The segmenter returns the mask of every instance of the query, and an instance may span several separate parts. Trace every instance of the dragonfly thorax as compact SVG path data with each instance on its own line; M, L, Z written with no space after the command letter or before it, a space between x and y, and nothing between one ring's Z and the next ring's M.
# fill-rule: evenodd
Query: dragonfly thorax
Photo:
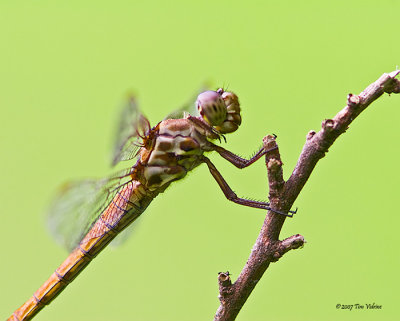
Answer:
M183 178L190 171L201 163L199 158L207 148L208 141L206 137L197 131L196 127L189 119L168 119L159 123L151 130L153 133L153 145L151 149L147 149L146 147L142 147L140 151L140 162L142 166L141 175L139 178L143 184L147 188L151 191L153 191L166 186L173 181Z

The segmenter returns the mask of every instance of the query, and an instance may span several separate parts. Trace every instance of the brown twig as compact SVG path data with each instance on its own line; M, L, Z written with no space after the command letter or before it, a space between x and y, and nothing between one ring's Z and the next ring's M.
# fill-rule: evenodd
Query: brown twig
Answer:
M347 98L347 105L332 119L327 119L322 122L322 128L319 132L311 131L307 134L306 141L294 170L287 183L283 180L282 163L276 141L274 136L265 136L264 141L264 149L269 151L266 155L266 161L269 183L269 196L272 208L281 211L287 212L291 207L311 174L319 159L324 157L329 148L340 135L346 131L350 123L367 107L384 93L400 93L400 81L394 77L400 73L399 69L388 74L384 74L357 96L349 94ZM219 299L221 303L214 318L215 321L223 321L234 320L254 288L271 262L275 262L287 252L303 246L305 242L304 237L298 234L280 241L279 235L286 217L269 211L265 219L258 237L247 262L235 283L232 284L228 273L220 273L218 278L219 286Z

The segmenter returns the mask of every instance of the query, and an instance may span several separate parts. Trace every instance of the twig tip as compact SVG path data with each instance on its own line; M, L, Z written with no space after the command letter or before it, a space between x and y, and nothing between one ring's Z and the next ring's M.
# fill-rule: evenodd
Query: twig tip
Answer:
M263 138L263 145L265 146L270 145L270 144L275 142L276 144L276 140L277 136L275 135L268 135Z
M225 287L232 285L230 277L231 274L230 274L228 270L227 272L219 272L218 275L218 281L220 286Z
M400 75L400 68L399 70L396 66L396 70L393 71L389 73L389 77L393 78L397 76L399 73Z

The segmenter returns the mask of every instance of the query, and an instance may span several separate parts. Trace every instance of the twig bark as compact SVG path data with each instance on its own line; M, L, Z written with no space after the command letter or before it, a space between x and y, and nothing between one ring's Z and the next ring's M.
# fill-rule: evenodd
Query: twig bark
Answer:
M282 163L278 147L274 136L265 136L264 141L264 150L269 150L266 155L266 161L269 184L269 195L271 207L279 211L287 212L291 207L310 176L318 161L325 155L329 148L340 135L345 132L352 121L375 100L385 93L400 93L400 81L394 77L400 73L399 69L388 74L384 74L357 96L349 94L347 98L347 104L333 119L327 119L322 122L322 127L319 132L311 131L306 135L306 141L294 170L287 182L283 180ZM265 219L258 237L251 252L250 256L236 282L232 283L230 279L229 273L219 273L218 279L220 304L213 321L223 321L234 320L242 307L271 262L275 262L287 252L303 246L305 242L304 237L298 234L280 241L279 235L286 217L269 211Z

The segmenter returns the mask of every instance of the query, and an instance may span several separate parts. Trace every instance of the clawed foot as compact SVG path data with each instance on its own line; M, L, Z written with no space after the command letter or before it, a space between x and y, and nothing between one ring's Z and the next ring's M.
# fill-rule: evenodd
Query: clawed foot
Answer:
M289 210L287 213L280 211L270 208L269 209L269 210L277 214L283 215L289 217L293 217L297 212L298 208L295 209L297 210L291 211L293 210Z

